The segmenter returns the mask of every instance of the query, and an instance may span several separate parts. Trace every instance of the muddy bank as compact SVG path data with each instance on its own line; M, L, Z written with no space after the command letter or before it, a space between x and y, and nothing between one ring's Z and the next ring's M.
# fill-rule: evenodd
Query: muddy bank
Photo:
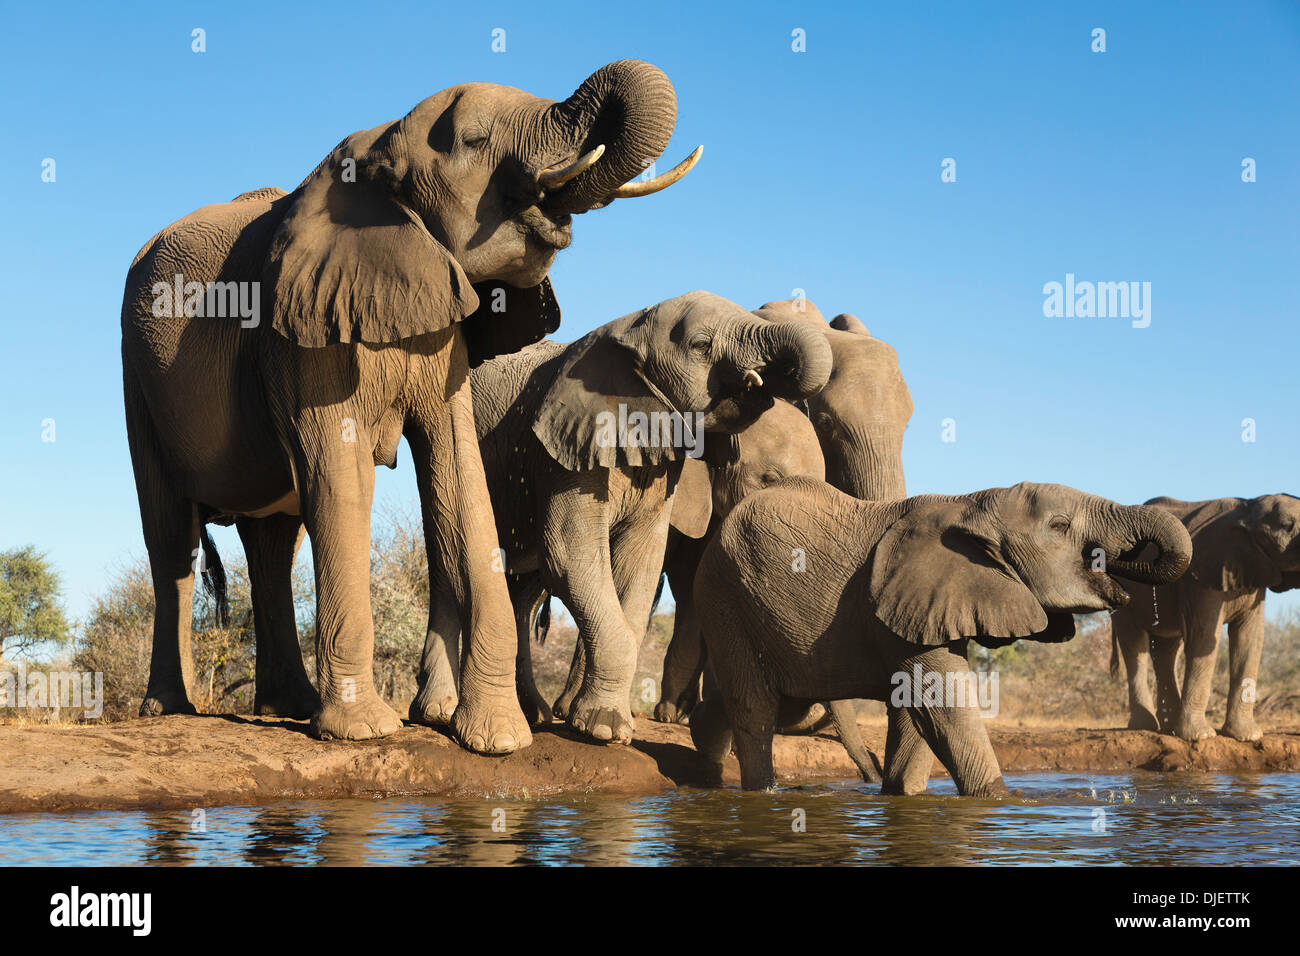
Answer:
M529 749L498 759L466 753L441 731L411 726L384 740L352 743L312 741L301 722L222 716L156 718L99 726L0 726L0 812L100 809L171 808L263 803L285 799L349 797L405 794L439 796L548 794L574 792L644 795L698 782L698 767L687 728L638 719L638 736L630 748L583 744L559 728L539 731ZM1300 732L1292 729L1248 745L1220 737L1190 745L1172 737L1137 731L1076 729L994 728L992 738L1004 771L1300 771ZM834 737L778 737L775 748L775 766L781 782L852 779L856 771ZM884 721L863 723L867 744L881 754L884 742ZM731 759L727 782L738 784L738 768Z

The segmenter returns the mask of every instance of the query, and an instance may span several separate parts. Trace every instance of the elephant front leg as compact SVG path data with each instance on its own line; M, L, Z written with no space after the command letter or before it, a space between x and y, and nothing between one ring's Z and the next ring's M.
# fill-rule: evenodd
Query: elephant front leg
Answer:
M344 426L315 422L300 431L310 437L296 461L302 516L311 540L315 571L317 607L317 687L322 705L311 720L311 733L321 739L361 740L390 735L401 727L400 717L380 698L373 681L374 631L370 600L370 522L374 477L369 444L362 440L340 440Z
M1265 628L1264 601L1262 592L1255 605L1229 624L1229 682L1226 719L1221 733L1240 741L1256 741L1264 734L1256 722L1254 714L1257 695L1257 676Z
M665 655L659 700L654 710L654 720L662 722L685 723L700 699L700 682L704 664L704 652L692 598L688 592L680 597L674 588L676 599L673 634Z
M974 691L974 681L966 660L965 641L931 651L907 662L904 669L917 662L922 666L923 686L928 686L927 675L932 672L941 678L945 697L952 693L954 699L941 706L914 703L907 708L917 728L935 755L949 772L962 796L1003 796L1008 792L979 707L969 702ZM966 703L958 705L956 695L960 684L970 689L970 693L961 692Z
M514 615L506 585L504 557L498 545L493 511L475 429L464 343L458 328L452 337L449 378L454 390L446 403L424 394L421 407L414 408L405 433L414 459L431 565L447 580L460 613L465 640L459 678L459 699L451 723L453 734L469 750L489 754L506 754L529 745L533 739L515 692L516 633Z
M540 575L533 573L520 577L513 577L509 583L509 590L516 617L517 651L515 670L516 674L516 691L520 705L530 725L535 727L551 722L553 712L537 688L532 662L532 640L534 623L543 600L549 600L549 596L541 586Z
M240 517L236 523L246 556L253 609L257 645L256 656L254 713L263 716L275 716L303 720L310 718L321 707L321 701L304 668L298 637L292 590L292 569L303 532L303 525L299 516L275 514L262 518Z
M1177 653L1182 643L1181 639L1153 637L1150 640L1150 655L1154 666L1156 685L1156 715L1160 732L1173 733L1177 727L1181 712L1181 699L1176 668Z
M1127 729L1155 731L1159 729L1156 713L1155 701L1150 688L1150 669L1149 636L1125 612L1112 616L1111 621L1115 640L1124 662L1130 712Z
M446 579L440 572L437 556L429 552L430 603L425 645L422 652L417 681L417 693L410 706L408 716L413 723L429 726L450 726L459 701L460 641L460 615L455 595Z

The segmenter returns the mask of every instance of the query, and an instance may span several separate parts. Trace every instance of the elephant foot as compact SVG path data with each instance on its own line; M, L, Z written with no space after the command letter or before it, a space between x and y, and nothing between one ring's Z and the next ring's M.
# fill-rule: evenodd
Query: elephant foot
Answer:
M454 687L450 693L439 693L431 682L425 684L413 700L408 711L408 718L412 723L432 727L450 727L459 702Z
M275 687L266 690L258 689L255 694L253 709L256 716L278 717L299 720L310 719L321 707L321 701L314 687L304 682L301 686Z
M1230 717L1219 732L1224 735L1243 742L1253 742L1262 738L1263 732L1252 717L1248 718Z
M401 718L372 691L355 702L346 703L332 702L325 704L312 716L310 730L311 734L321 740L366 740L391 735L401 728Z
M567 724L575 731L597 741L624 744L630 743L633 735L634 725L626 695L620 700L580 692L572 705Z
M1126 729L1159 732L1161 728L1155 716L1149 710L1143 709L1139 711L1131 712L1129 720Z
M1177 729L1177 736L1185 740L1193 742L1203 739L1216 737L1216 732L1210 725L1203 715L1189 717L1185 715L1179 722Z
M186 693L183 688L170 691L155 692L151 689L146 694L139 711L139 717L151 717L175 714L194 715L198 713L194 705L190 702Z
M665 723L688 724L689 720L689 711L675 702L662 699L656 704L653 716L654 721Z
M563 721L567 720L572 712L573 708L573 702L577 695L577 690L572 692L566 691L556 700L552 706L552 713L555 719Z
M528 746L532 743L531 731L514 693L489 695L475 694L463 698L454 713L451 725L452 732L463 747L477 753L489 755L505 755Z
M702 786L709 787L722 787L724 766L721 762L717 762L702 758L701 762L702 768L700 777Z

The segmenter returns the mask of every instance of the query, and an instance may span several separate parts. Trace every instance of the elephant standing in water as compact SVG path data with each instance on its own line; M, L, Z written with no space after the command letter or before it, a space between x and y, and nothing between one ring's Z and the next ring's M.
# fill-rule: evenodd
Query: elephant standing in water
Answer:
M559 598L571 612L580 634L573 677L559 710L573 729L597 741L629 742L634 728L628 700L671 521L687 535L701 535L709 523L709 496L693 496L691 509L678 509L675 498L688 458L728 445L726 434L751 426L779 397L799 400L818 391L827 381L832 356L822 336L803 328L762 322L737 304L708 293L694 292L615 320L569 346L547 341L485 363L471 373L474 416L516 615L519 658L516 665L520 694L536 719L547 715L533 685L528 641L534 613L545 592ZM411 707L411 720L428 723L442 708L433 675L456 670L458 629L447 581L431 589L434 620L422 658L419 692Z
M1229 628L1229 689L1223 734L1246 742L1263 736L1255 720L1256 681L1265 625L1265 589L1277 592L1300 588L1300 498L1280 493L1251 499L1229 498L1191 503L1161 496L1146 503L1173 515L1187 527L1195 548L1188 575L1164 587L1135 589L1132 604L1112 617L1112 673L1116 673L1120 653L1127 669L1130 713L1129 728L1172 732L1189 741L1216 735L1205 716L1223 625ZM1184 647L1185 663L1181 697L1175 663L1180 642ZM1148 678L1154 659L1157 699L1153 701Z
M127 277L122 313L122 347L127 428L156 600L151 671L142 714L190 712L192 567L206 521L236 522L247 553L256 611L258 713L310 718L317 737L361 739L393 733L401 720L378 696L372 678L373 625L369 599L370 513L376 463L393 464L401 435L414 455L430 567L451 594L470 638L457 693L456 675L441 674L440 721L449 721L460 743L478 752L509 753L532 739L515 697L513 619L504 580L491 566L497 537L474 429L468 374L471 365L535 341L558 326L559 314L547 274L557 252L570 244L572 215L675 182L699 153L656 181L629 183L668 143L676 118L676 97L666 76L651 64L624 60L599 69L562 103L491 84L457 85L422 101L401 119L346 137L291 194L269 187L200 209L159 232L138 254ZM314 548L318 632L316 689L306 678L298 651L290 589L290 568L304 528Z
M834 365L827 386L805 402L825 458L827 483L862 500L894 500L907 496L901 454L903 438L915 406L900 370L895 349L870 335L864 324L852 314L839 314L828 323L812 301L801 299L766 303L754 313L771 322L795 322L822 333L831 347ZM655 709L655 720L683 723L698 699L704 656L693 604L693 580L708 537L695 541L672 535L664 567L676 601L673 636L665 658L660 699ZM828 707L839 735L867 781L878 779L857 728L855 708L847 702L831 702ZM789 714L792 723L782 729L793 733L820 728L825 720L823 708L818 704L804 714Z
M746 790L773 786L771 747L781 702L865 698L891 701L883 793L923 793L936 754L963 795L998 795L1006 789L978 707L971 701L967 640L997 644L1019 638L1059 642L1074 637L1074 614L1113 609L1128 602L1128 594L1106 573L1091 570L1093 548L1105 550L1111 573L1152 584L1164 584L1180 576L1191 558L1191 542L1182 523L1160 508L1121 505L1062 486L1025 484L960 496L927 495L891 502L861 502L823 483L794 478L750 496L734 510L707 546L695 583L701 629L716 682L692 713L691 734L716 781L734 739ZM1137 560L1149 543L1158 553L1149 563Z

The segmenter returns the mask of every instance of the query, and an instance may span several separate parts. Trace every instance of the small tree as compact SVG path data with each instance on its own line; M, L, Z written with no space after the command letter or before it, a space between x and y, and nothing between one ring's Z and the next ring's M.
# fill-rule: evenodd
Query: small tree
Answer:
M65 645L73 636L61 603L59 578L44 555L31 546L0 552L0 660L13 651L25 652L43 643Z

